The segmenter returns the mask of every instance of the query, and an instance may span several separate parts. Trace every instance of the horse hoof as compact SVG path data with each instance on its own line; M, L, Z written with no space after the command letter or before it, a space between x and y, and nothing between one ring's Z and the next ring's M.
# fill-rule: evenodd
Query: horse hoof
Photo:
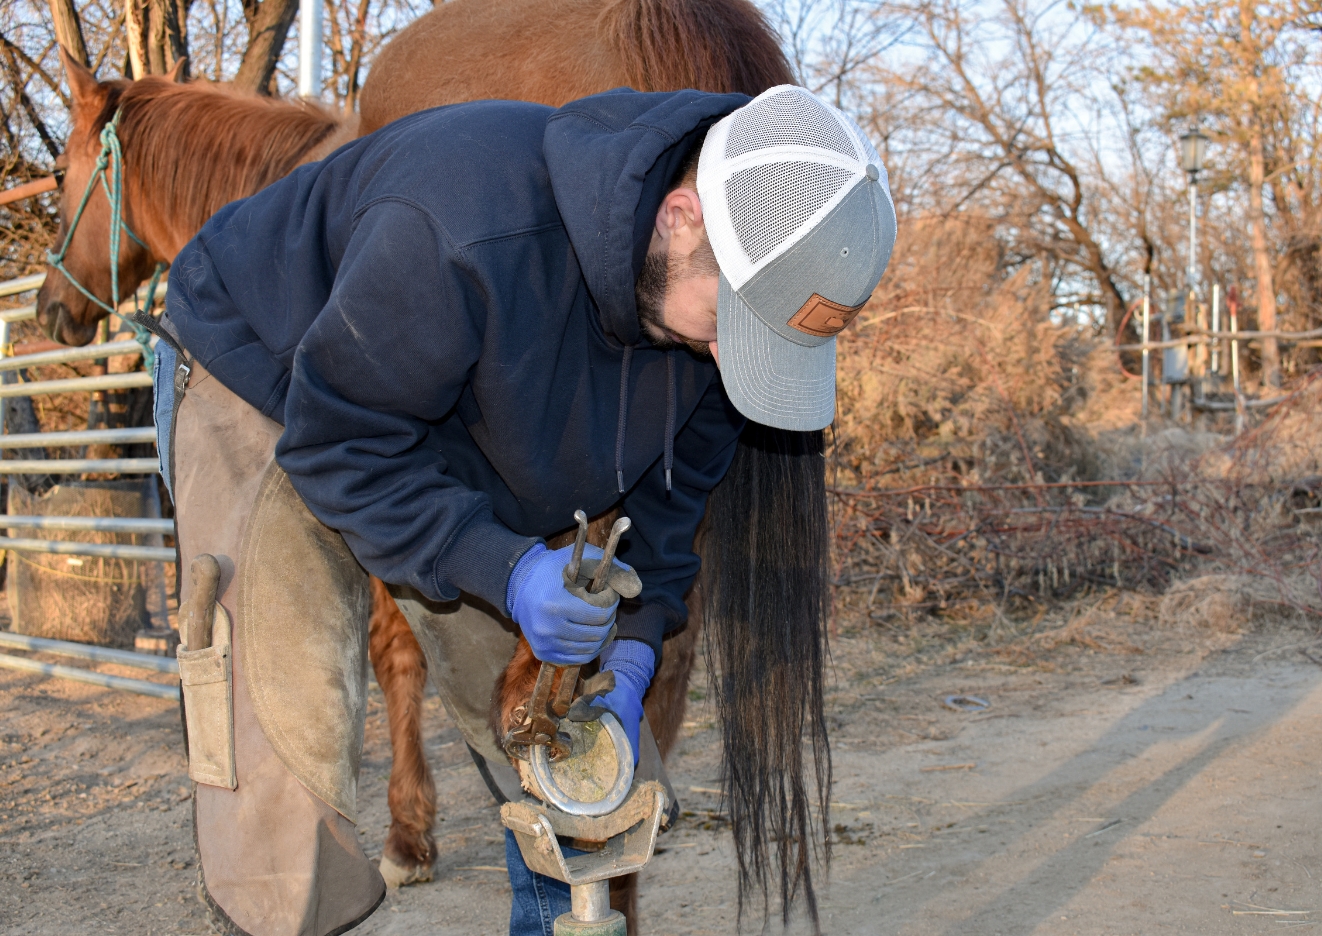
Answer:
M394 889L417 883L429 882L433 880L433 869L431 865L406 866L395 863L387 856L383 855L380 860L379 870L388 888Z

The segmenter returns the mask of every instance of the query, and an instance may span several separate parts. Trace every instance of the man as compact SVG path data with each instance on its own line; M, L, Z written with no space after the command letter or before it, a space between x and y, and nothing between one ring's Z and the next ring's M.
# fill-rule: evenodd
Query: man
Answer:
M895 215L879 158L855 123L801 89L784 86L758 96L616 91L552 109L508 101L457 105L407 117L217 214L174 263L165 328L177 347L158 354L157 413L164 472L176 504L182 564L205 552L221 562L216 654L229 660L233 712L192 743L196 828L204 890L221 923L236 933L325 935L351 928L379 904L384 886L356 842L354 793L362 732L367 569L388 583L427 652L429 670L450 713L485 767L503 760L485 723L492 689L521 631L541 661L580 664L598 658L617 683L605 699L640 751L641 699L658 662L663 634L685 623L684 595L699 568L692 541L708 493L727 470L745 418L790 430L821 430L834 416L834 337L854 317L884 272L895 234ZM568 527L576 508L595 516L618 506L634 522L618 553L642 580L639 598L600 609L567 594L561 581L564 551L548 551L541 539ZM546 933L568 899L529 872L511 846L512 933ZM601 652L613 617L618 638Z

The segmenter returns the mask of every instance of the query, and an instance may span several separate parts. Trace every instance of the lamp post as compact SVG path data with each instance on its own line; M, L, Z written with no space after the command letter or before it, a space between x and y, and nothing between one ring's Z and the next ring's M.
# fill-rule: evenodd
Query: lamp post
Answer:
M299 7L300 18L298 92L300 97L311 99L320 99L322 89L321 76L322 35L323 31L323 13L321 0L301 0Z
M1196 286L1197 276L1196 249L1196 215L1197 175L1203 168L1208 139L1196 125L1180 138L1182 167L1189 177L1189 251L1187 277L1189 291L1193 292Z

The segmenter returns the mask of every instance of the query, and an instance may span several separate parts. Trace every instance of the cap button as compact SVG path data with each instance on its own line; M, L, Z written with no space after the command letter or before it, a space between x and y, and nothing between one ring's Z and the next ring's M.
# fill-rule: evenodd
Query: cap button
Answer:
M866 167L865 173L868 179L875 182L880 178L880 169L874 164L869 163Z

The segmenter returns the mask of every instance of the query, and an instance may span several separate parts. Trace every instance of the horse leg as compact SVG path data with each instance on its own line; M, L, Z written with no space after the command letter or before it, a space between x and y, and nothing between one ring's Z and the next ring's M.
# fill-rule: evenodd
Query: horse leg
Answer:
M661 663L644 698L644 710L663 761L667 760L679 736L686 711L688 684L696 658L698 641L702 626L701 590L695 584L686 599L689 609L689 620L685 627L667 636L664 642ZM610 906L625 915L629 936L638 936L638 877L637 873L611 879Z
M628 936L638 936L638 873L633 873L609 879L610 890L609 899L611 909L618 911L625 916Z
M388 788L388 805L392 819L379 868L388 885L394 887L430 880L437 852L432 830L436 812L435 786L426 761L421 728L422 703L427 672L425 658L407 622L383 582L373 576L371 583L373 604L369 633L369 656L385 699L392 749L392 765Z
M663 643L662 659L644 699L644 710L663 761L667 760L680 734L687 707L689 680L696 661L698 644L702 628L702 611L700 587L695 584L686 597L689 613L688 622L683 628L668 635Z

